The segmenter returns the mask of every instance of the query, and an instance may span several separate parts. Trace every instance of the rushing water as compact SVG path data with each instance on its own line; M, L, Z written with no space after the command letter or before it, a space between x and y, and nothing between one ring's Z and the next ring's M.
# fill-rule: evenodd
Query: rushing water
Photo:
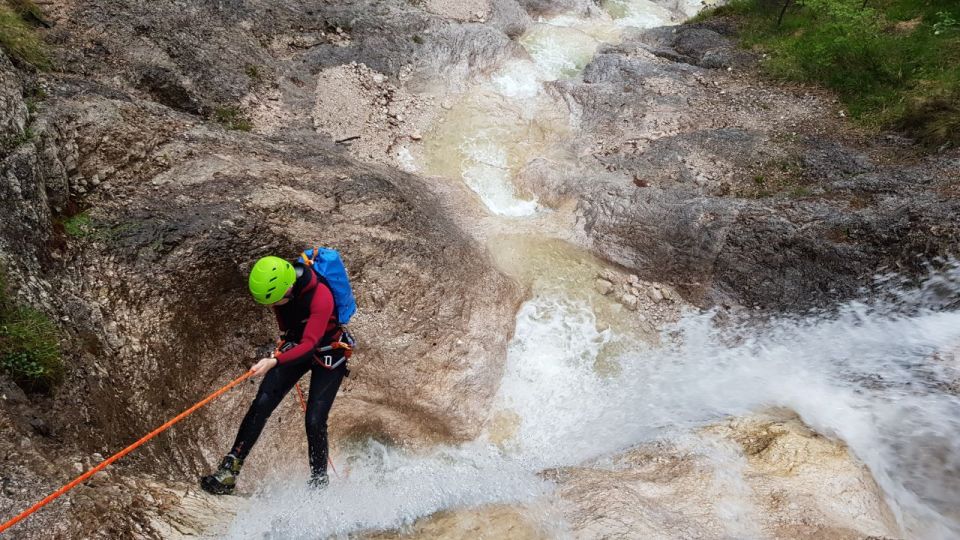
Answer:
M346 453L352 473L318 494L306 492L301 475L276 477L247 502L227 533L232 538L317 538L363 530L398 528L443 509L495 503L528 503L550 497L552 485L537 474L549 467L583 464L655 440L689 443L700 427L722 419L776 407L790 408L820 434L842 440L873 473L904 531L910 538L960 538L960 270L955 264L933 273L920 287L887 283L867 296L872 301L846 303L827 313L766 319L746 315L719 317L717 313L689 313L663 331L659 347L639 338L611 300L590 291L592 281L602 264L588 255L536 239L491 241L491 251L502 268L530 286L533 296L519 310L502 380L485 434L468 444L416 453L371 441ZM604 4L610 15L587 19L567 15L538 23L521 40L531 57L507 64L485 84L465 94L425 138L426 170L465 182L493 213L515 219L541 211L535 199L518 191L511 179L528 160L556 152L556 142L571 125L543 93L542 82L577 75L602 43L616 40L622 27L668 24L677 14L647 0L612 0ZM717 475L728 489L718 505L727 507L736 538L759 535L745 504L748 490L738 465L743 456L717 451ZM563 536L562 519L546 514L555 536ZM690 1L673 2L685 16L695 11Z
M592 302L549 287L526 303L518 313L516 334L509 348L506 373L494 408L515 419L507 435L496 433L459 447L441 447L420 455L372 442L351 452L350 479L336 481L322 495L307 495L301 484L261 492L249 503L257 512L242 512L232 527L231 537L310 538L361 529L398 527L442 509L496 502L530 502L550 491L550 485L536 475L547 467L579 464L653 440L686 440L696 428L717 420L774 407L790 408L819 433L842 440L867 465L887 496L903 528L914 538L951 538L960 535L960 314L950 305L960 302L960 269L955 266L935 274L917 291L896 290L889 298L871 303L851 302L831 313L760 321L747 317L718 326L714 313L692 313L664 331L664 346L653 348L610 329L600 330ZM617 340L632 341L632 347L614 358L621 368L613 375L595 368L604 345Z

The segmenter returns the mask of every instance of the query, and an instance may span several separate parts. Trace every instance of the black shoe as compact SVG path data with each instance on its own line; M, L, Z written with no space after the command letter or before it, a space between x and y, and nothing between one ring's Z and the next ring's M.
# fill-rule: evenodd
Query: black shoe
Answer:
M325 473L320 474L314 473L308 482L308 487L317 491L321 490L325 488L329 485L329 476Z
M216 495L230 494L234 491L243 461L229 453L223 460L218 468L213 474L201 477L200 482L201 488L209 493Z

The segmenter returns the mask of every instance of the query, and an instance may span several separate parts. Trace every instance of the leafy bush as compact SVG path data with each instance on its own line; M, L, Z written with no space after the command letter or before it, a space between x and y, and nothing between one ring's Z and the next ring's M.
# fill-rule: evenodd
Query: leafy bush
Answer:
M49 69L50 63L45 48L34 27L24 19L28 16L33 16L32 12L12 9L8 4L0 3L0 47L12 58L16 61L32 65L39 69ZM28 2L17 2L35 9L36 6Z
M785 0L735 0L711 13L732 15L741 21L741 38L744 44L769 54L763 65L767 73L782 79L819 83L836 90L853 117L870 126L901 128L920 141L932 144L960 142L960 59L960 3L953 0L870 0L865 8L862 0L807 0L791 3L780 25L776 22Z
M5 372L19 385L27 391L48 392L63 379L64 368L59 345L59 332L56 326L46 315L32 308L15 305L7 296L5 278L0 274L0 368Z

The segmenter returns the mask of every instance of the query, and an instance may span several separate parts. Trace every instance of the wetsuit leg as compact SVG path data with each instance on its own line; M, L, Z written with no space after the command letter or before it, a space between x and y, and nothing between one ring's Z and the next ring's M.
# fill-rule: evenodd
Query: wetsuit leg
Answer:
M311 369L311 378L305 422L308 441L309 460L313 477L324 476L326 472L329 450L327 431L327 419L334 400L346 372L346 362L332 371L314 363Z
M285 364L277 366L267 372L249 409L240 425L237 436L230 453L241 459L245 459L260 435L269 417L273 411L300 378L310 369L311 359L306 358Z

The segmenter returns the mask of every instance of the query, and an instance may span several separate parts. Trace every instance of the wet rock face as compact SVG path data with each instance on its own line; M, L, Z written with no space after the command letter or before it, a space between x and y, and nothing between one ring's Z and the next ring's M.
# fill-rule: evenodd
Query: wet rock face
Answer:
M648 50L655 55L671 61L691 64L706 68L737 68L744 67L755 61L755 56L739 48L728 38L736 32L731 24L720 20L706 23L686 25L676 28L665 27L635 32L632 37L647 46Z
M7 55L0 51L0 133L4 139L10 138L22 133L28 116L28 111L23 99L21 90L22 82Z
M118 81L127 89L182 111L212 115L219 107L230 106L255 89L277 84L276 76L292 69L291 78L309 77L311 71L356 62L393 77L412 64L422 81L436 80L442 73L445 84L459 84L459 79L493 67L500 60L519 51L519 46L508 38L522 33L530 19L514 0L479 1L472 3L435 1L421 7L412 3L365 0L324 4L297 0L214 3L193 0L175 5L117 0L98 2L82 0L58 6L53 14L57 21L54 37L63 48L63 66L73 73ZM456 24L464 20L488 24Z
M705 196L693 192L673 189L630 187L608 192L580 206L587 217L584 225L596 248L615 261L659 280L672 280L687 294L700 301L715 302L728 298L752 306L798 309L831 303L839 297L852 297L885 267L890 271L922 271L921 260L951 252L955 244L957 202L936 194L888 196L874 208L851 209L817 201L781 201L771 204ZM856 189L837 191L852 198L868 191ZM935 237L931 231L945 231Z
M794 419L754 417L730 422L708 428L691 448L674 448L656 444L638 448L619 456L609 468L570 468L554 471L563 510L577 537L669 538L686 537L709 538L750 537L775 538L831 538L896 537L899 530L867 468L851 460L845 446L818 436Z
M747 75L699 68L746 65L703 62L709 55L732 49L724 27L691 26L640 31L619 45L604 49L584 71L582 82L555 82L551 90L568 103L581 127L580 153L592 155L593 160L581 161L576 172L534 163L520 179L548 205L577 200L584 230L596 250L608 259L637 270L647 279L671 282L691 300L708 304L731 302L776 309L801 310L856 295L878 271L921 272L923 262L954 252L960 243L957 199L953 197L960 174L957 158L944 155L898 162L903 149L877 144L866 146L845 135L837 114L823 99L807 94L773 94ZM665 47L677 54L662 54Z
M179 79L177 74L170 70L159 66L150 66L144 70L136 86L149 93L154 100L175 109L188 113L201 114L204 107L199 103L195 92L191 91L183 81Z
M545 540L551 536L538 525L535 520L526 515L526 509L522 507L504 506L490 506L479 508L442 512L416 522L409 532L397 533L383 533L364 536L367 540L418 540L422 539L465 540L477 538L508 538L520 540Z
M544 16L546 17L575 9L581 5L577 0L520 0L520 5L532 16Z
M268 311L257 309L246 296L244 275L255 258L270 253L292 256L304 247L318 243L341 248L355 283L361 310L353 325L362 345L345 391L345 405L336 424L341 435L360 429L400 440L420 437L424 430L440 438L466 438L474 433L499 376L489 359L501 357L510 329L473 323L488 317L508 322L519 293L487 265L474 244L430 211L434 204L412 178L358 165L328 149L299 146L294 154L285 142L268 142L195 127L176 135L154 152L172 165L146 182L112 181L112 193L98 201L91 215L107 238L89 256L86 275L95 276L90 284L106 320L116 323L117 340L103 344L112 354L127 358L108 371L117 384L132 378L143 380L143 395L131 395L131 403L149 402L150 388L190 388L199 368L215 380L225 373L239 373L250 358L250 346L271 341L272 327ZM388 423L378 413L410 400L416 401L415 420L393 412ZM198 354L207 359L197 363L185 359ZM477 391L487 397L461 399ZM464 325L460 331L450 322L460 319ZM144 364L156 372L144 378Z

